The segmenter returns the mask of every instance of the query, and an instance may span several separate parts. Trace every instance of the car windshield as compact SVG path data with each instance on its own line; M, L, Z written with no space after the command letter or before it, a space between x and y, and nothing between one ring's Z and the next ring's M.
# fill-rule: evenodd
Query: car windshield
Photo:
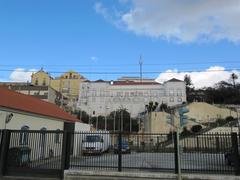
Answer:
M100 138L101 140L100 136L96 135L92 135L90 136L86 136L86 142L100 142Z

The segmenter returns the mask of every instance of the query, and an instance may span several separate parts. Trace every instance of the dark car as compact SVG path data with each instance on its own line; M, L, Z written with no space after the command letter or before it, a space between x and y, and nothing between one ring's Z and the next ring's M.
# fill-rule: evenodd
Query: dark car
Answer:
M131 153L131 150L129 146L128 142L123 140L122 143L122 151L120 152L125 153ZM115 154L119 152L118 144L115 144L114 147L114 152Z
M233 166L235 161L235 158L234 151L235 150L231 149L229 151L224 154L225 158L225 161L227 165ZM240 152L240 147L238 147L238 151Z

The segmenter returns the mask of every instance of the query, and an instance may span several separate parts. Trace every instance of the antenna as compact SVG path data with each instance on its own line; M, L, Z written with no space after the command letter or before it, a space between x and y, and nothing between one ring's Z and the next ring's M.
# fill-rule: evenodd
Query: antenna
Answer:
M140 55L139 63L140 69L140 81L142 84L142 66L143 62L142 59L142 55Z

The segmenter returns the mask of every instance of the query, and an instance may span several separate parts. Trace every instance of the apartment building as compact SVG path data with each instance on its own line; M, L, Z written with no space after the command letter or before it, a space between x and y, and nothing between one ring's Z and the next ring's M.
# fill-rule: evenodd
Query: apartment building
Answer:
M172 106L186 102L186 87L185 82L181 81L177 79L172 79L161 84L154 81L146 81L138 82L140 81L135 81L125 78L125 81L105 81L101 80L90 82L84 82L80 84L79 99L77 104L78 108L86 112L91 115L106 115L115 110L122 108L126 108L130 112L132 117L136 117L139 113L144 111L146 106L150 101L167 104L168 106Z

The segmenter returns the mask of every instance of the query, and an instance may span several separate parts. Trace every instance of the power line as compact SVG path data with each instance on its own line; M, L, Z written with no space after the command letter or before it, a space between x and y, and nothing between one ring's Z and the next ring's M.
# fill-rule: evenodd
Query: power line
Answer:
M226 64L224 63L231 64L240 64L240 61L211 61L203 62L199 60L199 62L176 62L172 63L168 61L168 63L147 63L143 65L148 66L155 66L172 65L198 65L211 64L215 63L216 64ZM93 65L87 64L67 64L63 64L59 65L55 64L54 65L52 64L46 65L49 67L67 67L65 66L72 67L91 67L95 65L96 65L99 67L108 67L131 66L139 66L139 64L135 63L131 64L91 64ZM19 66L35 66L42 67L46 66L42 64L34 64L30 65L22 64L17 64L13 65L7 64L0 65L0 66L4 67Z
M199 72L203 73L218 72L222 72L227 71L225 72L240 70L240 68L235 68L233 69L229 69L207 70L190 70L172 71L143 71L142 74L173 74L186 73ZM122 71L116 72L98 71L76 71L77 73L82 74L139 74L139 71ZM27 70L9 69L0 69L0 72L14 72L12 71L21 72L28 72L35 73L36 71L31 70ZM46 71L49 73L65 73L68 71Z

